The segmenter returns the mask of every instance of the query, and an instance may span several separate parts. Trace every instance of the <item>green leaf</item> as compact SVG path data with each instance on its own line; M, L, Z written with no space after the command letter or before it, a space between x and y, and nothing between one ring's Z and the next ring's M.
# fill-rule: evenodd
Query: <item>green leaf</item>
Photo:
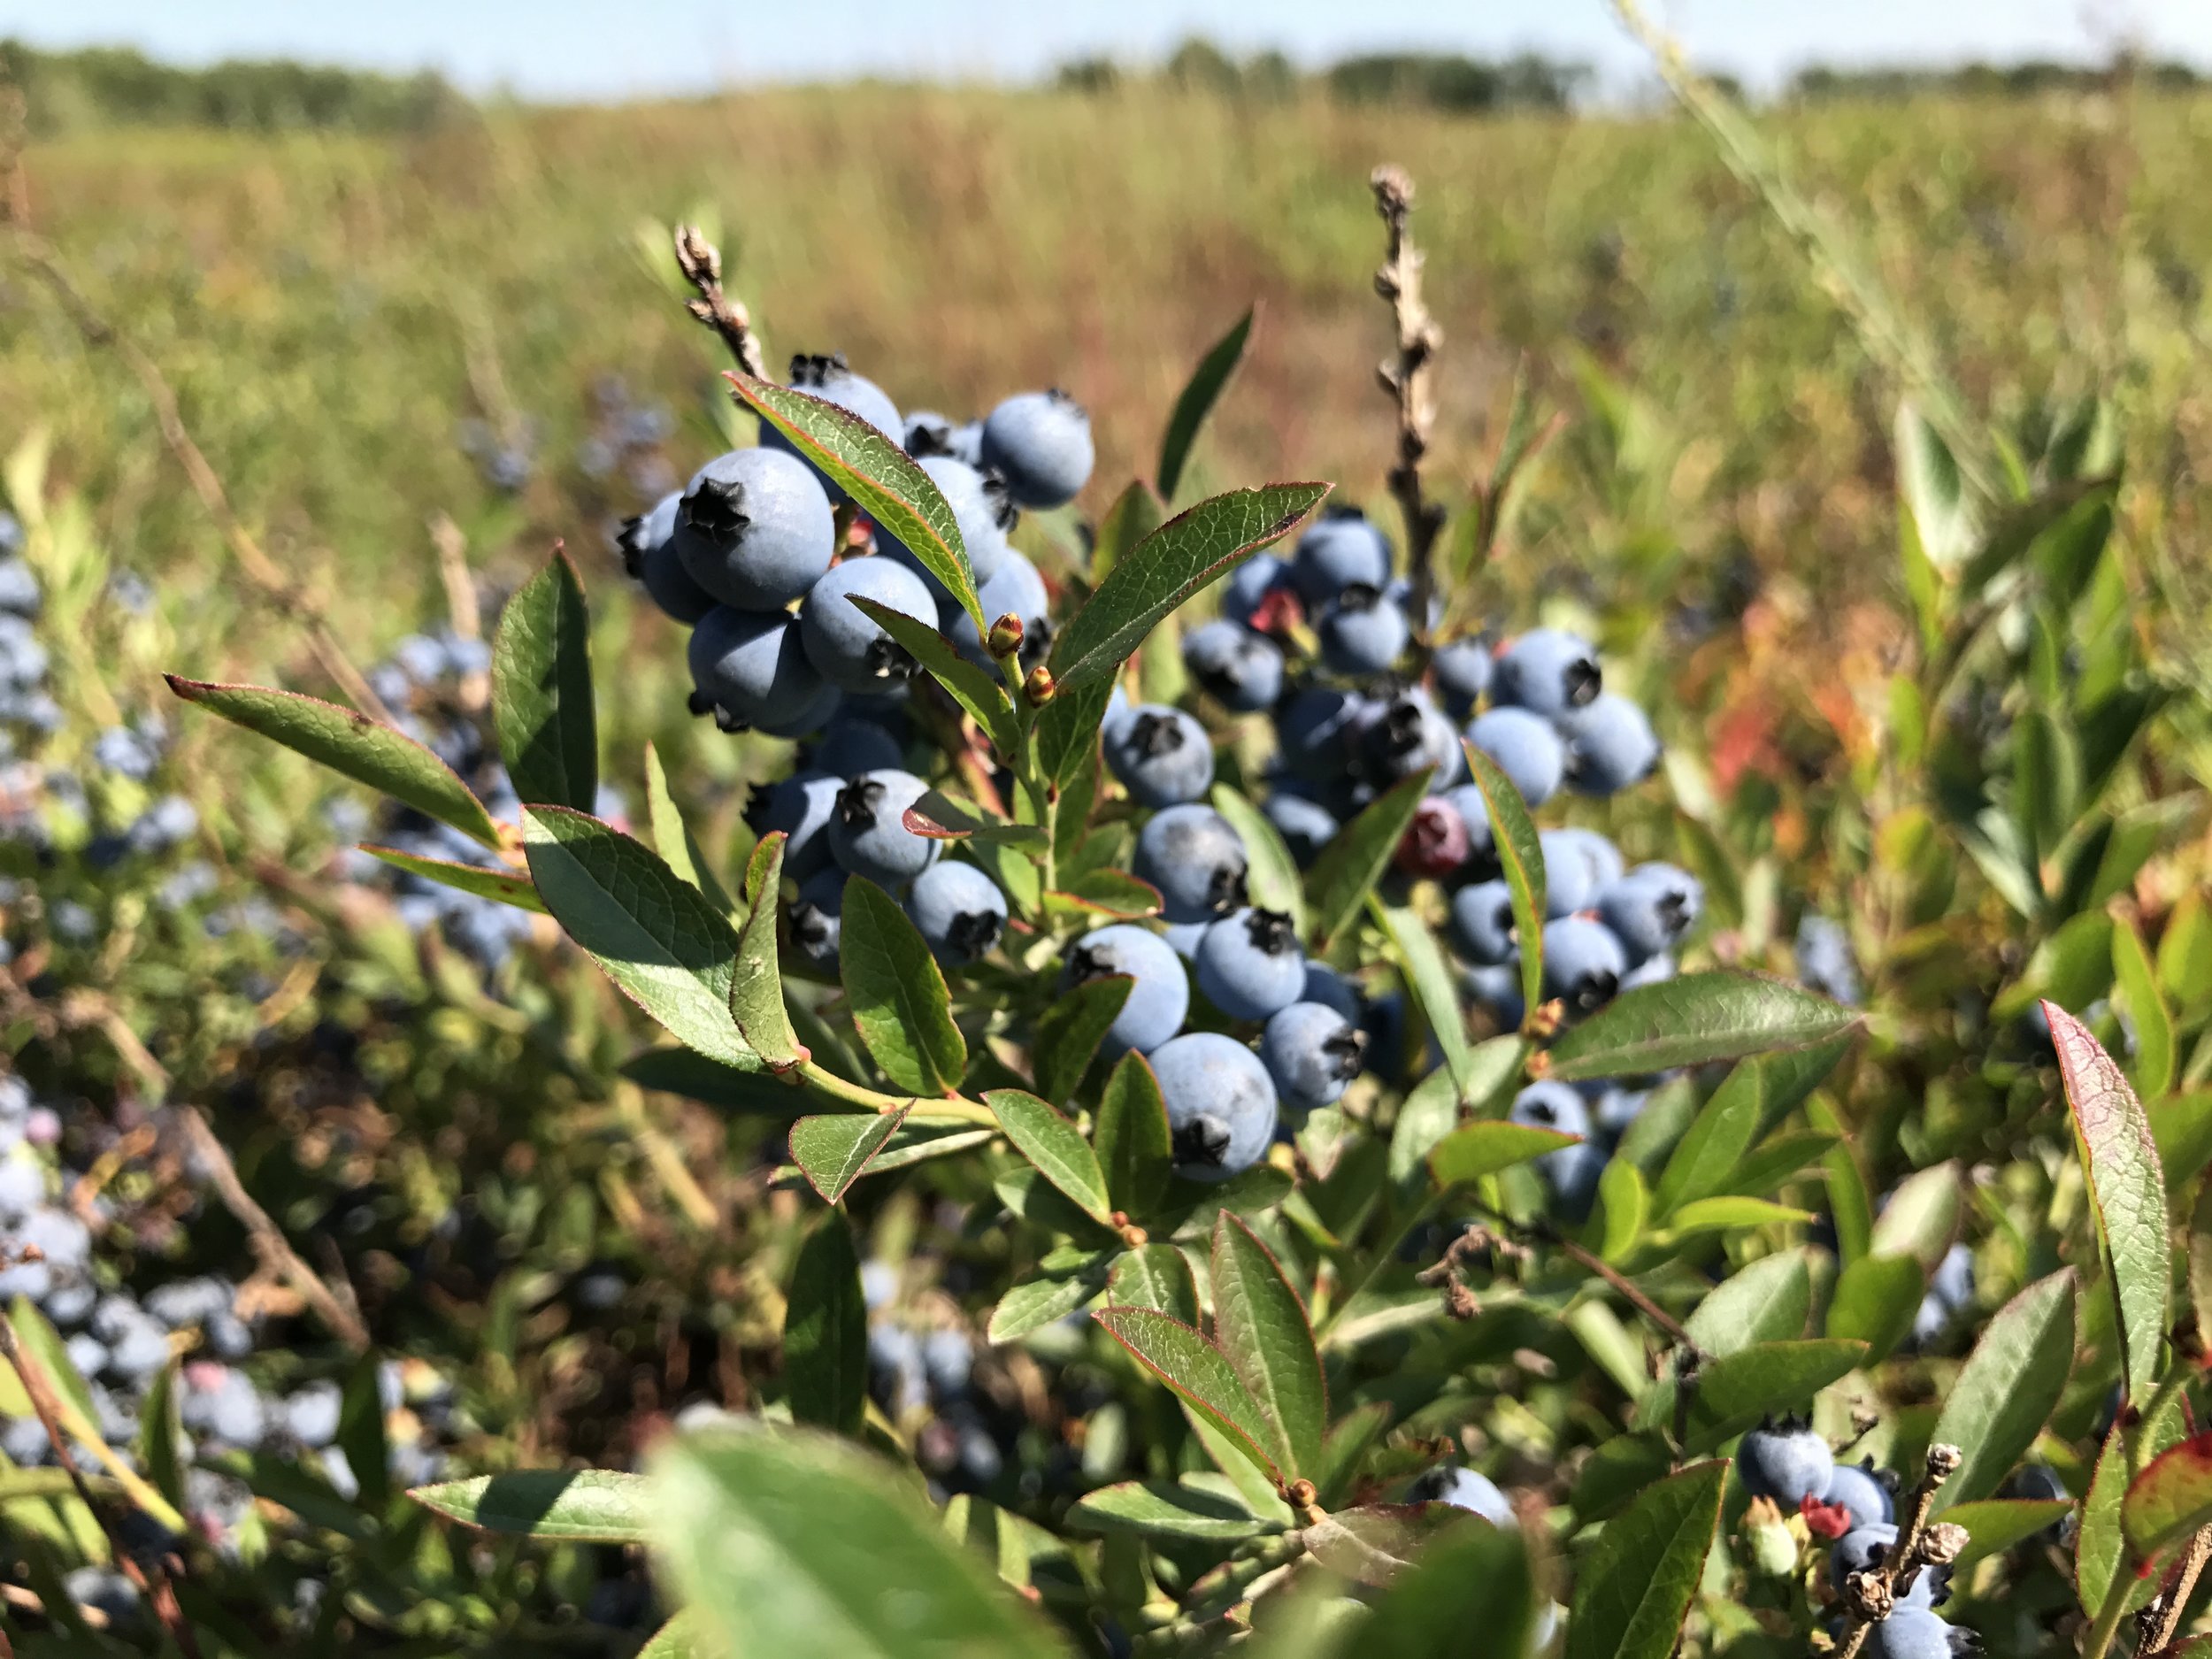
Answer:
M2169 916L2160 940L2156 962L2158 984L2166 996L2185 1016L2196 1015L2212 1004L2212 907L2201 894L2193 890L2184 894Z
M858 1434L864 1409L868 1376L867 1310L852 1233L843 1215L833 1209L824 1214L799 1248L787 1294L783 1330L782 1370L787 1402L795 1420L849 1436Z
M1122 1254L1113 1263L1108 1286L1108 1300L1111 1305L1148 1309L1195 1326L1198 1317L1196 1284L1189 1262L1176 1246L1164 1243L1150 1243Z
M1868 1346L1870 1366L1886 1358L1909 1332L1925 1292L1926 1279L1917 1262L1905 1256L1867 1255L1852 1262L1839 1273L1827 1316L1825 1332L1831 1337L1861 1340Z
M1897 460L1897 480L1901 505L1901 533L1912 536L1927 561L1941 572L1954 572L1972 556L1982 537L1978 517L1959 464L1944 441L1911 398L1900 401L1893 434Z
M1764 1125L1790 1110L1830 1071L1847 1047L1847 1038L1791 1054L1750 1057L1737 1064L1713 1094L1673 1152L1654 1190L1655 1213L1662 1220L1685 1203L1726 1192L1740 1175L1745 1160Z
M1897 1183L1880 1215L1874 1219L1869 1244L1870 1254L1909 1256L1926 1271L1932 1273L1956 1235L1960 1200L1960 1172L1955 1164L1947 1162L1912 1173Z
M699 1622L691 1612L679 1613L666 1621L637 1653L634 1659L712 1659L712 1655L699 1633Z
M572 1542L643 1543L652 1504L646 1477L603 1470L540 1470L482 1476L411 1489L406 1495L441 1516L477 1530Z
M1005 761L1012 763L1019 754L1019 734L1006 687L1001 678L983 670L958 653L935 627L870 598L852 595L847 601L877 623L973 718Z
M981 1556L949 1536L916 1487L893 1466L826 1435L760 1429L688 1435L665 1443L652 1459L654 1544L666 1579L699 1623L702 1637L728 1655L774 1655L779 1659L1060 1659L1068 1650L1058 1636L996 1579Z
M804 1114L810 1104L807 1094L776 1079L749 1051L734 1062L724 1062L681 1047L662 1047L642 1050L618 1067L619 1073L646 1089L670 1093L732 1110L761 1112L786 1118Z
M1185 1484L1159 1481L1131 1481L1094 1490L1078 1501L1066 1513L1067 1525L1077 1531L1101 1534L1130 1533L1151 1537L1232 1542L1281 1532L1281 1525L1255 1516L1232 1495Z
M1074 1261L1048 1268L1010 1287L993 1310L987 1330L987 1340L997 1346L1015 1341L1065 1317L1090 1302L1106 1285L1114 1256L1111 1251L1082 1252Z
M1178 398L1164 433L1157 472L1158 493L1162 500L1173 501L1187 457L1199 430L1241 357L1254 324L1257 306L1248 310L1205 354Z
M380 1363L373 1351L356 1360L343 1383L336 1444L343 1452L360 1485L359 1502L372 1513L382 1510L389 1501L392 1484L387 1416L383 1402Z
M2090 1182L2099 1232L2116 1290L2127 1395L2131 1402L2147 1401L2154 1388L2165 1340L2172 1258L2163 1176L2147 1118L2121 1071L2083 1025L2053 1002L2041 1003L2050 1025L2076 1144ZM2133 938L2131 927L2118 927L2114 939Z
M1329 492L1325 483L1293 483L1233 491L1201 503L1164 524L1117 565L1058 635L1048 664L1063 691L1111 679L1163 618L1248 556L1293 530Z
M1102 1040L1121 1011L1135 982L1126 975L1110 975L1079 983L1060 996L1038 1020L1030 1056L1039 1091L1048 1102L1064 1103L1072 1096L1086 1075Z
M2212 1522L2212 1432L2187 1439L2155 1457L2128 1486L2121 1515L2125 1536L2138 1561L2150 1561L2176 1542Z
M1039 765L1047 780L1064 792L1070 788L1087 766L1096 761L1102 718L1112 695L1113 683L1111 676L1071 692L1062 687L1038 717L1033 736Z
M1596 1543L1578 1564L1563 1659L1665 1659L1673 1652L1701 1578L1718 1521L1727 1463L1716 1461L1694 1465L1647 1487L1627 1509L1607 1523Z
M175 1392L180 1363L173 1359L159 1371L139 1408L140 1428L137 1441L138 1461L158 1492L181 1512L186 1507L180 1412Z
M2157 1102L2150 1120L2170 1192L2177 1192L2212 1161L2212 1090L2193 1089L2176 1093Z
M1086 917L1125 920L1140 919L1157 915L1162 908L1161 895L1155 887L1131 874L1110 867L1084 872L1065 888L1048 890L1045 895L1048 909L1056 914L1073 913Z
M796 1038L783 993L778 934L782 856L787 837L782 831L762 835L749 861L747 887L750 910L741 933L730 993L730 1014L746 1044L774 1071L785 1071L810 1057L809 1049Z
M646 792L649 823L657 852L680 878L698 889L710 903L739 923L743 918L703 856L670 794L665 772L654 743L645 744Z
M1737 1271L1705 1297L1686 1322L1685 1329L1707 1355L1718 1358L1763 1343L1791 1340L1802 1336L1811 1306L1812 1281L1809 1254L1801 1248L1763 1257Z
M1702 1231L1719 1231L1779 1224L1810 1222L1811 1212L1755 1197L1731 1195L1701 1199L1681 1206L1669 1217L1668 1234L1679 1237Z
M1353 1627L1347 1652L1371 1654L1380 1659L1466 1659L1471 1653L1514 1656L1527 1651L1537 1605L1525 1542L1519 1532L1463 1517L1453 1520L1419 1550L1409 1571L1398 1577L1365 1620Z
M1428 1164L1440 1189L1471 1185L1482 1178L1580 1142L1581 1135L1502 1119L1471 1122L1444 1136L1429 1154Z
M1321 956L1354 921L1391 861L1434 776L1432 767L1402 781L1371 803L1332 840L1306 873L1305 887L1310 955Z
M2188 1438L2187 1423L2181 1409L2168 1409L2153 1421L2131 1425L2123 1417L2108 1431L2094 1463L2074 1540L2076 1592L2085 1611L2093 1617L2124 1566L2128 1554L2122 1512L2134 1471ZM2139 1605L2148 1599L2159 1582L2154 1573L2139 1581L2127 1592L2130 1604Z
M1958 1558L1955 1571L1963 1573L1979 1561L2008 1551L2055 1525L2074 1506L2069 1499L2050 1500L1985 1500L1955 1506L1944 1516L1947 1522L1963 1527L1969 1534L1969 1544Z
M903 816L904 826L912 833L940 841L963 841L1004 845L1041 854L1048 842L1043 830L1037 826L1004 820L979 813L933 788L925 791L914 806L908 808Z
M1811 1048L1847 1034L1861 1024L1861 1015L1793 984L1735 971L1697 972L1626 992L1584 1022L1564 1032L1548 1052L1544 1075L1563 1081L1640 1074L1740 1057L1749 1053Z
M983 1097L1010 1141L1052 1185L1100 1224L1106 1225L1112 1208L1097 1156L1075 1125L1043 1100L1017 1088L987 1091Z
M1989 1495L2012 1470L2040 1432L2063 1391L2072 1365L2075 1337L2075 1279L2068 1269L2031 1284L2016 1295L1990 1322L1945 1399L1931 1440L1959 1446L1965 1462L1938 1494L1938 1508Z
M60 1396L87 1423L96 1425L100 1421L88 1384L71 1358L64 1340L43 1312L19 1294L12 1302L7 1317L19 1342ZM6 1370L11 1383L21 1386L12 1364ZM22 1402L27 1408L30 1403L27 1393Z
M1279 1486L1287 1476L1294 1457L1279 1430L1271 1425L1225 1355L1196 1330L1165 1315L1136 1308L1105 1308L1094 1314L1094 1321Z
M1469 1525L1466 1514L1444 1504L1403 1505L1375 1503L1340 1509L1302 1529L1299 1541L1319 1565L1345 1578L1368 1586L1386 1586L1406 1573L1422 1547L1444 1531Z
M167 674L165 680L175 695L285 746L355 780L379 790L496 850L501 844L498 828L481 803L444 762L420 743L354 710L319 700L266 687L202 682Z
M372 843L362 843L361 850L394 867L472 895L541 915L549 913L529 878L494 867L431 858Z
M1715 1359L1699 1369L1685 1422L1684 1447L1691 1455L1713 1450L1769 1415L1803 1406L1823 1389L1863 1364L1866 1351L1863 1343L1821 1339L1759 1342Z
M1446 1064L1463 1094L1472 1083L1473 1058L1452 972L1432 932L1409 908L1384 905L1372 895L1368 902L1395 948L1406 982L1432 1031Z
M902 450L898 435L880 433L861 418L820 398L733 372L725 372L736 396L790 442L795 452L818 468L875 524L888 532L950 593L984 634L993 620L981 615L972 564L951 508L926 472Z
M1113 1206L1138 1220L1148 1219L1165 1197L1173 1176L1171 1136L1159 1086L1147 1059L1133 1049L1118 1061L1102 1093L1094 1131L1095 1148Z
M565 553L557 550L545 566L516 591L503 611L495 637L492 667L492 710L500 750L517 795L526 803L565 805L583 812L595 811L597 794L597 745L588 612L580 579Z
M787 1139L791 1159L826 1202L835 1204L902 1125L910 1109L903 1107L889 1114L844 1113L801 1118L793 1124Z
M641 844L597 819L563 807L524 808L524 843L533 879L548 908L571 937L594 957L625 995L687 1046L713 1058L739 1067L756 1058L739 1031L730 1006L738 941L728 923L702 895Z
M941 1096L956 1089L967 1064L965 1043L952 1018L946 982L926 941L895 900L866 878L851 877L846 884L841 927L840 956L842 981L862 1041L896 1088L916 1095Z
M2133 1022L2136 1045L2130 1071L2139 1094L2157 1099L2170 1089L2175 1072L2176 1040L2173 1018L2159 992L2155 971L2139 933L2131 918L2116 921L2112 933L2115 980L2122 1003Z
M1470 741L1461 741L1472 780L1485 801L1494 850L1508 886L1518 941L1524 1004L1532 1010L1539 1005L1542 981L1542 928L1547 911L1547 879L1540 839L1522 795L1494 762Z
M1280 1471L1285 1479L1317 1477L1329 1416L1326 1388L1306 1308L1274 1256L1240 1219L1225 1210L1217 1217L1212 1234L1210 1275L1217 1343L1269 1421L1278 1428L1291 1463Z
M1626 1258L1642 1235L1648 1217L1649 1193L1638 1165L1629 1160L1613 1156L1604 1164L1598 1184L1599 1219L1598 1251L1601 1259L1615 1265Z
M1241 793L1225 783L1216 783L1211 791L1210 803L1235 831L1247 853L1247 889L1251 905L1290 916L1296 933L1303 938L1306 927L1304 893L1296 863L1275 826Z
M1152 488L1141 480L1133 480L1117 496L1100 522L1089 565L1089 573L1094 586L1105 579L1131 550L1160 526L1166 513Z

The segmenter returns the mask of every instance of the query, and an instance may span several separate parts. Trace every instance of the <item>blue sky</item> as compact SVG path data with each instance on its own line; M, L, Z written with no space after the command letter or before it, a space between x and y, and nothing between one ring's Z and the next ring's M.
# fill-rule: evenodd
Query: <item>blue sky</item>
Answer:
M979 0L960 5L906 0L786 0L772 4L655 0L585 5L567 0L375 0L369 4L257 0L0 0L0 32L46 45L133 44L175 62L271 55L399 69L434 66L473 91L504 86L539 97L607 99L763 81L837 79L866 73L956 80L1032 81L1066 58L1096 51L1133 59L1159 57L1187 33L1202 32L1238 48L1280 47L1308 64L1360 50L1413 46L1494 55L1528 48L1594 62L1616 89L1637 79L1640 58L1619 36L1606 0ZM2212 67L2212 0L1654 0L1653 10L1687 42L1697 58L1769 87L1801 63L2104 57L2124 42Z

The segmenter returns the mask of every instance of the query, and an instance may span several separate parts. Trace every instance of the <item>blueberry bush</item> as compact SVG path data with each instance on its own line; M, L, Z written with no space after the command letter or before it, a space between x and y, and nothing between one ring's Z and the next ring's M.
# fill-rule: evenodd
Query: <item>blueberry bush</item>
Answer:
M1314 481L1187 490L1196 449L1249 343L1249 313L1203 357L1168 415L1150 475L1101 494L1089 415L1066 391L1018 391L974 421L909 411L838 354L795 356L780 380L701 231L672 233L674 289L726 348L734 448L666 468L667 427L609 390L595 461L657 496L599 564L555 554L508 595L449 568L449 617L347 685L349 703L173 672L135 709L53 664L212 654L218 638L150 630L27 449L12 465L0 606L12 1072L0 1079L0 1525L14 1651L912 1655L1865 1655L2187 1653L2212 1537L2212 1439L2193 1433L2212 1286L2212 917L2207 906L2203 618L2131 517L2123 413L2093 396L1979 416L1862 274L1838 285L1878 359L1895 371L1895 611L1782 720L1705 726L1677 703L1752 640L1671 600L1665 457L1634 394L1587 358L1575 420L1518 385L1487 469L1462 494L1432 466L1439 352L1405 175L1378 172L1394 465L1371 511ZM702 781L663 764L669 678L595 658L593 614L634 586L737 764ZM1846 254L1724 104L1686 81L1690 107L1832 278ZM349 780L310 811L306 769L237 772L242 749L212 713ZM527 484L533 439L522 426L469 436L495 491ZM282 826L283 856L240 859L247 825ZM1547 562L1601 541L1603 583ZM1805 764L1816 717L1841 762Z

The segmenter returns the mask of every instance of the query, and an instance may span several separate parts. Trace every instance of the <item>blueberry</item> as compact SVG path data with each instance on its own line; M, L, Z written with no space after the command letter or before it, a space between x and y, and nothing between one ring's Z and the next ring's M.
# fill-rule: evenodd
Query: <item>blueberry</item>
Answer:
M1589 1136L1591 1126L1587 1106L1581 1094L1570 1085L1547 1081L1529 1085L1517 1095L1508 1114L1511 1122L1584 1137ZM1563 1190L1573 1181L1579 1180L1583 1162L1583 1148L1579 1143L1544 1154L1539 1161L1540 1170L1555 1190Z
M689 626L699 622L718 603L690 574L675 545L681 492L672 492L663 497L649 512L624 520L615 540L628 575L641 582L654 603L674 620Z
M1023 633L1018 661L1025 669L1042 661L1048 653L1054 635L1049 612L1049 596L1041 574L1025 555L1009 548L995 577L979 586L978 597L987 626L1010 614L1021 620ZM962 608L940 606L939 616L942 633L971 662L995 672L995 667L972 620Z
M1540 1172L1551 1191L1555 1208L1569 1218L1578 1221L1586 1218L1594 1204L1599 1182L1609 1160L1602 1145L1587 1141L1548 1156L1540 1164Z
M929 475L951 508L978 586L989 582L1002 566L1009 549L1007 539L1018 517L1000 478L948 456L931 456L920 461L921 469ZM949 593L904 545L879 525L875 533L879 552L910 567L921 576L933 599L943 603Z
M1626 869L1624 857L1613 842L1604 835L1587 827L1568 826L1549 833L1552 839L1545 844L1548 871L1553 856L1549 849L1555 845L1566 855L1579 858L1586 866L1589 878L1586 902L1574 907L1579 910L1594 902L1597 892L1609 883L1620 878Z
M1603 887L1595 896L1599 919L1615 934L1631 964L1640 964L1672 949L1695 925L1702 911L1702 885L1685 872L1663 863L1640 864Z
M826 832L842 782L840 777L823 772L807 772L789 776L771 785L754 784L744 818L757 836L781 831L787 837L782 856L782 873L800 883L831 863Z
M1557 792L1564 773L1565 754L1560 739L1548 721L1521 708L1495 707L1477 718L1467 729L1467 739L1503 772L1532 810Z
M1794 958L1799 980L1808 987L1847 1006L1858 1006L1863 991L1846 928L1830 918L1808 910L1801 919L1794 943Z
M745 610L774 611L798 598L828 569L834 549L833 515L820 485L804 464L779 449L757 448L730 452L710 462L695 475L681 498L672 541L683 567L697 586L725 604Z
M792 735L818 728L835 708L838 694L809 660L797 621L783 611L748 611L718 606L697 626L687 649L697 695L735 726L751 726L773 735Z
M1543 930L1543 987L1546 997L1563 1000L1571 1018L1593 1012L1613 998L1629 965L1619 941L1603 924L1581 918L1571 917L1547 923Z
M1108 767L1136 802L1147 807L1162 808L1198 801L1210 787L1214 773L1214 755L1210 739L1196 719L1182 710L1162 705L1141 705L1104 737L1104 757Z
M1339 1010L1320 1002L1302 1001L1292 1003L1268 1018L1258 1050L1283 1103L1302 1111L1333 1103L1361 1070L1365 1038Z
M1975 1290L1973 1259L1970 1248L1963 1243L1955 1243L1947 1251L1930 1279L1930 1292L1953 1309L1963 1309L1972 1301Z
M784 912L786 939L794 951L818 970L834 974L839 969L841 938L841 908L847 876L843 869L833 867L820 870L803 882Z
M1279 912L1248 907L1215 920L1201 940L1194 963L1195 983L1217 1009L1233 1019L1262 1020L1296 1002L1304 986L1304 958L1289 917Z
M1292 579L1301 596L1310 607L1320 608L1352 585L1362 585L1380 593L1389 584L1391 551L1387 540L1356 505L1337 504L1325 509L1322 518L1298 541L1292 566Z
M981 442L982 463L1003 475L1013 500L1028 508L1054 508L1071 501L1092 475L1094 456L1089 417L1083 408L1064 392L1056 389L1017 395L1001 403L984 421Z
M1310 864L1336 835L1340 826L1336 816L1322 803L1290 787L1278 786L1261 803L1262 813L1279 833L1301 868Z
M1662 749L1641 708L1625 697L1609 693L1558 717L1567 751L1567 782L1578 793L1603 797L1631 787L1649 776L1658 764Z
M1071 986L1109 976L1125 975L1134 981L1129 995L1101 1047L1110 1056L1130 1050L1148 1053L1171 1041L1180 1029L1188 1009L1189 984L1186 969L1171 947L1158 934L1132 924L1118 924L1094 930L1077 940L1068 953L1064 979Z
M1501 878L1462 887L1451 899L1450 919L1453 941L1468 960L1479 965L1494 966L1511 962L1517 949L1509 886Z
M42 606L42 593L35 573L20 557L12 554L0 558L0 610L23 617L35 617Z
M15 1225L35 1210L45 1200L45 1175L39 1163L28 1156L18 1156L0 1157L0 1225Z
M1837 1463L1820 1501L1848 1510L1855 1528L1894 1522L1894 1502L1891 1488L1878 1478L1870 1459L1857 1465Z
M1430 787L1436 792L1448 787L1459 776L1462 762L1457 731L1425 691L1411 687L1385 700L1371 701L1359 707L1353 717L1352 748L1358 773L1379 790L1429 768L1435 771Z
M1190 803L1169 807L1154 814L1138 835L1133 864L1134 874L1161 892L1164 918L1170 923L1204 923L1245 903L1248 860L1243 842L1229 822L1210 806Z
M1551 718L1589 705L1601 691L1601 674L1594 649L1588 641L1562 630L1539 627L1514 641L1495 657L1490 694L1495 704L1517 707Z
M942 860L917 876L906 902L907 913L941 964L961 966L986 956L997 943L1008 915L1006 896L989 876L972 864Z
M906 411L903 421L902 445L909 456L918 460L952 455L956 425L949 418L933 410Z
M1909 1604L1900 1607L1872 1626L1865 1652L1869 1659L1950 1659L1980 1651L1978 1633L1965 1627L1950 1625L1931 1610Z
M1149 1056L1165 1103L1177 1173L1204 1183L1222 1181L1258 1162L1275 1136L1278 1110L1275 1091L1265 1066L1250 1048L1218 1033L1193 1033L1162 1044Z
M1410 626L1400 606L1373 587L1356 581L1345 587L1323 608L1316 626L1323 663L1333 672L1353 678L1364 678L1386 672L1403 652L1410 639Z
M1469 843L1469 864L1478 870L1495 870L1496 863L1494 833L1488 814L1488 805L1479 787L1471 782L1457 785L1443 793L1443 800L1458 812L1467 830Z
M1210 919L1181 923L1169 923L1164 926L1161 934L1179 957L1187 963L1194 961L1198 944L1210 923Z
M1826 1489L1835 1464L1829 1446L1801 1419L1785 1419L1778 1425L1770 1421L1743 1434L1735 1457L1739 1475L1747 1492L1770 1499L1786 1512L1797 1511L1807 1496L1817 1500Z
M1439 647L1432 659L1432 675L1438 698L1452 718L1463 721L1471 717L1476 705L1487 692L1492 679L1494 658L1488 645L1479 639L1461 639Z
M1334 1010L1348 1022L1358 1025L1363 1013L1364 999L1358 987L1327 964L1309 960L1306 964L1306 976L1300 1000L1304 1002L1318 1003Z
M1624 1133L1640 1116L1650 1099L1650 1090L1629 1088L1615 1082L1608 1082L1590 1100L1591 1117L1599 1131L1616 1140Z
M1182 650L1185 664L1192 678L1223 706L1238 712L1252 712L1271 707L1280 695L1284 679L1284 653L1270 638L1229 621L1217 620L1202 625L1184 637Z
M895 442L904 435L904 425L893 401L877 384L852 372L842 354L799 354L790 359L788 385L828 402L858 417ZM776 452L792 452L788 439L764 420L760 430L761 445ZM843 491L825 479L821 481L833 500L843 500Z
M1295 694L1277 716L1277 734L1283 764L1294 776L1320 784L1340 784L1349 766L1351 755L1350 739L1355 719L1366 705L1355 693L1313 686Z
M914 833L903 826L903 815L927 790L926 783L913 774L895 769L882 769L858 775L840 790L827 831L832 855L845 871L865 877L889 889L898 890L937 860L941 841Z
M853 717L849 710L826 726L803 757L807 771L847 780L863 772L902 766L903 757L900 738L875 721Z
M1673 956L1662 952L1634 966L1621 979L1619 990L1624 992L1675 979L1678 971Z
M287 1429L303 1447L317 1450L330 1445L337 1437L342 1403L342 1391L334 1382L312 1381L296 1389L283 1400L281 1408Z
M1474 1513L1501 1528L1517 1528L1519 1520L1505 1494L1491 1480L1476 1471L1444 1463L1429 1469L1409 1484L1402 1497L1405 1503L1442 1502Z
M860 694L883 689L888 683L910 678L918 667L910 653L851 600L864 597L934 629L939 609L921 578L904 564L879 556L848 558L823 574L808 590L799 614L801 636L808 659L825 680L844 691Z
M1555 919L1569 916L1589 907L1596 896L1598 872L1578 836L1584 833L1568 829L1540 831L1539 841L1545 867L1547 918Z
M1289 568L1279 557L1264 553L1256 555L1239 564L1221 582L1220 615L1230 622L1249 627L1256 626L1256 619L1271 597L1291 589Z
M1522 993L1517 954L1504 964L1474 966L1463 970L1460 977L1462 987L1471 1002L1488 1012L1501 1030L1517 1030L1527 1012Z
M110 1624L131 1627L136 1621L140 1594L130 1578L119 1571L95 1565L73 1569L64 1577L64 1586L73 1603L98 1611Z

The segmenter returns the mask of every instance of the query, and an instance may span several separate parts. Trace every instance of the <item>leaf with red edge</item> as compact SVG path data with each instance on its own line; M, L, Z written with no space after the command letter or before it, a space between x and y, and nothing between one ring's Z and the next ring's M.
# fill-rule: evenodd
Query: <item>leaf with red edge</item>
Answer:
M1674 1650L1707 1561L1718 1521L1728 1463L1723 1460L1698 1463L1647 1486L1626 1510L1608 1521L1598 1541L1578 1563L1564 1659L1663 1659Z
M1279 1429L1292 1457L1286 1477L1318 1479L1328 1419L1326 1385L1306 1308L1275 1257L1242 1219L1224 1210L1216 1217L1211 1243L1210 1274L1217 1342L1263 1412Z
M2155 1384L2167 1325L2172 1257L2162 1171L2148 1118L2123 1072L2082 1023L2047 999L2041 1003L2051 1029L2078 1150L2088 1174L2099 1232L2111 1270L2117 1303L2128 1398L2133 1402L2147 1399Z
M2201 1433L2181 1442L2154 1459L2130 1484L2122 1508L2123 1530L2137 1561L2147 1561L2212 1520L2212 1433Z
M1161 1313L1143 1309L1110 1307L1096 1310L1093 1319L1192 1409L1225 1436L1271 1480L1285 1482L1294 1459L1279 1430L1271 1423L1224 1353L1193 1327Z

